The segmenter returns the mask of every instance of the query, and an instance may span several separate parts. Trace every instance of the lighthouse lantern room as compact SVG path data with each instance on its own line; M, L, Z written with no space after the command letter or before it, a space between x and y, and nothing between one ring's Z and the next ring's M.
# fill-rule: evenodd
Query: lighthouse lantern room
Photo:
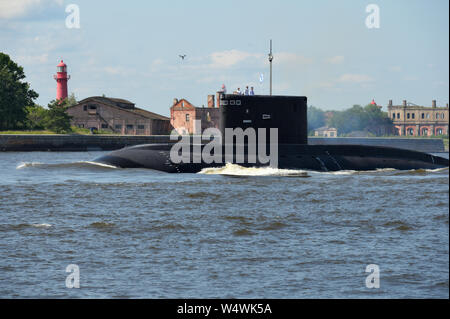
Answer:
M71 78L67 74L67 65L61 59L61 61L57 66L57 74L53 76L57 83L57 87L56 98L58 100L62 100L68 97L67 81Z

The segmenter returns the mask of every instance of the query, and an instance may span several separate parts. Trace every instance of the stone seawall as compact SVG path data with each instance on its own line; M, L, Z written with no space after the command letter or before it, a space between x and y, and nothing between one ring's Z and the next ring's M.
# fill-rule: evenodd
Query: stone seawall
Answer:
M0 151L103 151L114 150L129 146L141 144L160 143L166 143L170 142L169 136L162 135L160 136L125 136L103 135L0 135Z
M338 144L349 145L362 145L379 146L399 148L429 153L434 153L445 152L445 147L442 139L434 138L352 138L342 137L332 138L310 137L308 139L308 143L312 145L334 145Z
M166 135L142 136L92 135L0 135L0 151L103 151L116 150L128 146L141 144L164 143L174 142ZM309 138L308 143L313 145L340 144L346 145L350 144L394 147L424 152L431 153L436 152L445 152L444 145L442 139L406 138Z

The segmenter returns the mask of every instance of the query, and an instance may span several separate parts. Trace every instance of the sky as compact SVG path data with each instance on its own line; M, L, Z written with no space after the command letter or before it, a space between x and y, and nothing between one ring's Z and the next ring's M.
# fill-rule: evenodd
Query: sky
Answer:
M139 107L167 116L174 98L185 98L197 106L207 105L207 94L214 94L224 83L229 91L254 85L256 94L269 94L269 40L273 40L273 94L307 96L309 104L325 110L342 110L355 104L366 105L373 99L380 105L385 106L391 98L394 104L401 104L403 100L428 107L435 98L439 107L449 103L449 0L341 0L318 0L314 1L284 0L273 1L259 0L208 0L123 1L49 0L0 0L0 50L24 68L26 80L39 95L37 104L46 105L56 96L56 82L52 77L61 58L68 66L69 80L68 87L78 100L91 96L103 95L131 100ZM376 12L365 10L369 4L376 4L379 10L379 28L367 28L366 20ZM70 4L75 4L79 10L79 28L74 28L73 10L65 11ZM183 61L179 54L187 54Z

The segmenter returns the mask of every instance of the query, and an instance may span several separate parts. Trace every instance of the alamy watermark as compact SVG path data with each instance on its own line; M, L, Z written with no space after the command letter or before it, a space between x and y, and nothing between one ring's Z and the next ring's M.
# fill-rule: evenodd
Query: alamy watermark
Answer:
M65 23L66 27L70 29L74 28L79 29L80 27L80 9L78 5L74 4L70 4L66 6L65 11L65 12L70 14L66 17Z
M370 273L366 278L365 283L367 288L371 289L374 288L380 288L380 269L378 265L374 264L370 264L366 266L366 268L365 272Z
M66 287L70 289L75 288L80 288L80 270L78 265L74 264L71 264L66 267L66 272L71 274L69 274L66 278L66 282L65 280Z
M365 23L367 28L372 29L372 28L376 28L376 29L380 28L380 9L378 5L376 4L370 4L366 6L366 13L370 13L366 18Z
M271 167L278 168L278 128L270 128L270 141L266 144L266 128L258 128L256 132L255 128L249 127L244 130L241 128L225 128L225 134L224 141L221 131L216 128L208 128L203 131L201 135L192 135L192 145L190 135L182 135L175 129L171 131L170 139L179 141L171 147L170 154L171 162L176 164L183 163L204 163L208 164L215 163L221 164L228 163L233 163L240 164L245 163L254 164L258 163L263 165L267 164ZM198 132L201 127L201 120L194 120L195 131ZM203 146L202 141L210 141ZM269 154L267 154L267 147L269 144ZM225 155L223 153L223 144L224 148ZM244 151L247 147L247 152Z

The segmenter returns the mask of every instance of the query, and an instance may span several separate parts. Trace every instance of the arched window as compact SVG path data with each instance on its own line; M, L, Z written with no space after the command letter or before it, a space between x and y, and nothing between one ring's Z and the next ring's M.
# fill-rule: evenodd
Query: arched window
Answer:
M414 134L414 129L413 128L409 128L408 131L408 135L413 136Z
M428 134L428 129L427 128L423 128L422 130L422 134L423 136L427 136Z
M445 118L445 114L443 112L441 115L441 119L444 119Z
M426 118L425 117L425 113L422 113L421 116L422 119Z
M400 119L400 113L397 113L397 119Z
M436 119L439 119L439 113L436 113Z

